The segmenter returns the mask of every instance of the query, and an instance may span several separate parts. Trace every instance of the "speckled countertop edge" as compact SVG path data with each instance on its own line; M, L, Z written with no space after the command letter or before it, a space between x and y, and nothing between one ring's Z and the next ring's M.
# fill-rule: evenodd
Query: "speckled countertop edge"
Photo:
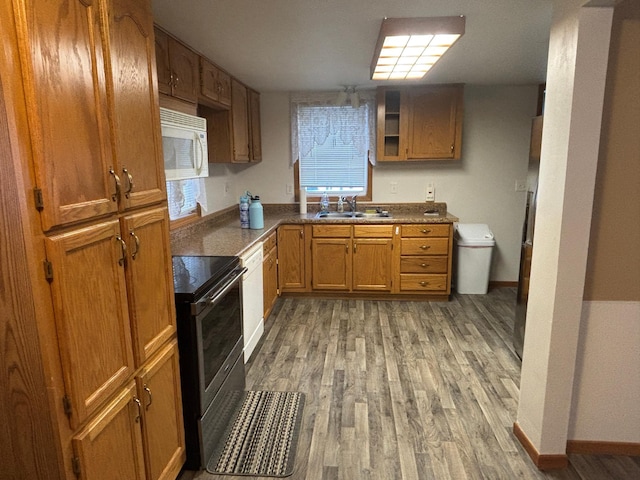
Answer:
M374 204L391 213L392 217L316 219L317 207L309 205L307 214L297 213L298 204L264 205L264 228L257 230L240 228L239 215L235 206L231 207L220 212L203 218L200 222L171 232L171 255L241 255L259 241L264 241L280 224L331 223L354 223L358 224L375 223L455 223L459 219L446 211L446 202L388 205ZM438 210L438 215L425 215L424 210ZM374 205L362 202L359 211Z

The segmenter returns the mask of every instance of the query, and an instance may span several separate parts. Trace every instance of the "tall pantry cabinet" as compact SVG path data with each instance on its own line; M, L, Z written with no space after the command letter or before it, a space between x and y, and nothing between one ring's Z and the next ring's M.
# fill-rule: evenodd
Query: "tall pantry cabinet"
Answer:
M0 326L0 424L0 445L7 478L175 479L185 459L167 207L161 147L152 13L149 1L117 0L13 0L0 5L0 30L4 33L0 54L0 156L2 160L2 224L0 302L2 316Z

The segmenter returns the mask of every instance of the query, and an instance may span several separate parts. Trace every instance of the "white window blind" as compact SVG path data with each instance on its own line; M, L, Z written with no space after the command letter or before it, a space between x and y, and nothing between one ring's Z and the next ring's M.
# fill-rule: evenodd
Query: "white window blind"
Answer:
M175 220L192 214L197 211L198 198L200 191L200 179L191 179L166 182L169 213L170 220Z
M335 187L366 188L369 137L368 114L368 105L364 104L358 108L347 106L298 106L298 122L300 165L300 186L320 189Z

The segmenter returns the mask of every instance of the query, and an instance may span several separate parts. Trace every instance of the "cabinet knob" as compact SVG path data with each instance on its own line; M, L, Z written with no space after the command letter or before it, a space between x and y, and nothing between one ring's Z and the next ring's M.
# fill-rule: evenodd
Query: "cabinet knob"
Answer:
M421 266L421 267L426 268L427 266L427 264L426 263L422 263Z
M421 233L426 234L430 233L432 231L429 229L423 229L422 228Z
M428 284L429 283L425 281L421 281L420 284L422 287L426 287Z
M423 245L419 247L422 248L420 249L426 250L430 248L430 246L428 245Z
M451 153L455 152L454 151L454 147L453 143L450 147Z

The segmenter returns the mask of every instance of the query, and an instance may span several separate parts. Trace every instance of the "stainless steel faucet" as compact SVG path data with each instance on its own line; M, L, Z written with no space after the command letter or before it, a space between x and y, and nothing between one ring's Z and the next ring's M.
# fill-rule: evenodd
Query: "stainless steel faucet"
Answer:
M344 198L344 202L345 200L349 206L351 210L351 211L355 213L357 210L357 195L353 195L351 198L351 200Z

